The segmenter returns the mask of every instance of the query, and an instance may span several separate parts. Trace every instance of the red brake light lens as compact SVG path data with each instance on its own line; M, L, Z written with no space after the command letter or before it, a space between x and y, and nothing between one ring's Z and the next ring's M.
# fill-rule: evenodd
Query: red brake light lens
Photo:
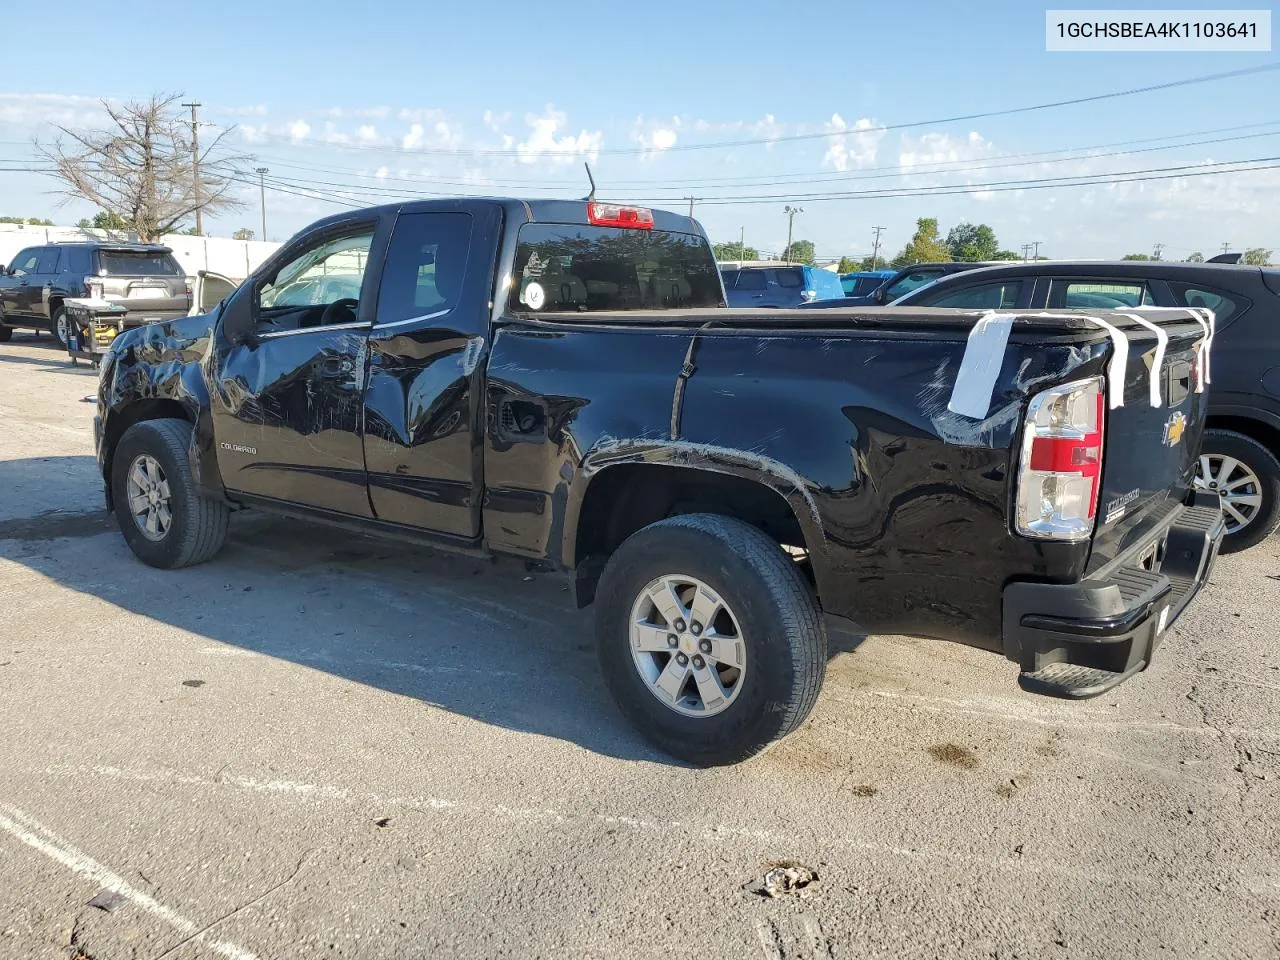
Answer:
M594 225L647 230L653 229L654 221L652 210L645 208L624 206L607 203L593 202L588 203L587 213L589 223Z
M1048 390L1031 398L1024 430L1023 455L1018 477L1015 524L1018 533L1032 538L1077 541L1087 539L1093 532L1100 490L1105 409L1102 378L1095 378Z

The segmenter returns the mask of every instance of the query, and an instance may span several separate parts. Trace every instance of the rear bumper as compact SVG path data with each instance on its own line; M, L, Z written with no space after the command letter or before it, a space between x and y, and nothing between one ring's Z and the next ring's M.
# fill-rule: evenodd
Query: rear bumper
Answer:
M1029 691L1070 698L1082 698L1101 694L1149 665L1165 629L1173 623L1207 580L1217 556L1225 528L1217 494L1197 493L1193 504L1174 511L1164 524L1088 579L1074 584L1010 583L1003 593L1003 641L1006 655L1021 665L1020 684ZM1142 562L1154 552L1153 561Z

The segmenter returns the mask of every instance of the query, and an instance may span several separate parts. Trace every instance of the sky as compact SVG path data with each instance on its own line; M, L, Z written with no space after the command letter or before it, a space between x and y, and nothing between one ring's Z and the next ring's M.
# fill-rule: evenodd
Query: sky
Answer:
M125 101L170 91L201 102L202 140L230 129L223 142L247 170L266 166L268 239L281 240L313 220L348 207L436 194L584 197L589 160L601 199L625 199L687 211L689 197L712 240L737 240L774 254L787 243L787 204L803 209L794 219L795 238L813 240L820 258L870 254L874 226L884 226L882 252L896 253L911 236L918 217L937 217L943 234L958 222L988 223L1006 249L1039 241L1041 256L1106 258L1163 247L1165 259L1261 246L1280 250L1280 168L1185 177L1191 166L1280 157L1280 70L1073 105L967 120L947 119L1085 97L1278 63L1278 53L1047 53L1044 6L1022 2L916 2L900 11L886 4L811 2L792 12L777 4L512 2L453 4L374 0L357 5L320 0L168 6L153 29L84 28L103 19L102 4L62 0L57 19L83 28L58 30L55 56L47 44L7 44L0 82L0 215L46 217L69 225L95 211L82 201L66 202L49 176L13 171L62 125L77 130L104 122L99 100ZM206 234L226 235L243 226L261 233L258 187L249 172L236 190L244 206L205 223ZM1031 190L1017 181L1169 168L1161 180ZM869 198L849 192L949 188L947 195ZM1125 9L1171 7L1128 2Z

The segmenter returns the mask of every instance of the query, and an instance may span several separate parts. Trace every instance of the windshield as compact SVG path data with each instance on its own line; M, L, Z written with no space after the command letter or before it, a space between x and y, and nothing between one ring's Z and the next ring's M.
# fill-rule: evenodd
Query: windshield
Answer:
M99 269L106 276L183 276L183 271L175 258L168 253L145 251L131 251L102 249L98 251Z
M723 305L723 287L709 243L702 236L664 231L563 224L525 224L519 234L509 304L511 312L546 311L599 311L715 307Z

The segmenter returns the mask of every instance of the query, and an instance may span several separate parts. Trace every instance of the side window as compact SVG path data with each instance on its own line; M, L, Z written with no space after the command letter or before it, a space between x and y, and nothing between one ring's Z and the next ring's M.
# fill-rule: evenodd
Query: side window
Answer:
M1141 281L1109 280L1054 280L1050 291L1049 304L1050 308L1077 309L1126 309L1153 303L1145 283Z
M735 284L740 274L739 270L723 270L722 275L723 283L726 289L730 290L735 288Z
M921 270L910 272L893 283L886 291L886 301L892 301L936 279L942 275L942 271L934 270Z
M59 272L63 274L80 275L86 275L90 273L89 258L88 250L81 247L69 247L63 249L63 255L59 264Z
M786 289L800 289L804 284L804 278L803 271L799 268L783 268L774 271L776 281L779 286Z
M758 270L745 270L739 272L734 289L741 291L762 291L766 289L766 275L764 271Z
M329 325L355 322L358 316L359 298L374 232L370 228L358 233L325 239L299 254L279 268L273 276L258 289L257 298L259 319L281 327Z
M396 323L450 310L457 306L463 290L470 249L472 218L469 213L437 213L402 214L397 219L380 284L376 318L378 324Z
M40 249L35 247L20 251L11 263L11 272L17 275L23 275L35 272L39 261Z
M35 272L43 275L52 274L56 272L60 250L55 247L40 248L38 261Z
M923 293L918 305L936 307L980 309L1008 309L1016 306L1022 287L1022 280L1011 280L974 285L957 290L942 291L931 296Z
M1229 295L1223 291L1190 284L1170 282L1169 286L1173 291L1178 303L1185 306L1211 309L1215 315L1215 323L1220 326L1249 307L1252 302L1235 294Z

